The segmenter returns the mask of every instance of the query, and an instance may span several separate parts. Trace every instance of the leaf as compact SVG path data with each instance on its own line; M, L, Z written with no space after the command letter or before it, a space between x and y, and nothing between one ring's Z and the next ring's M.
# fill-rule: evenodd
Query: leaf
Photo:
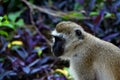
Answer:
M17 25L15 26L23 26L24 24L24 23L23 19L19 19L15 24Z
M8 37L8 33L6 31L0 30L0 35Z
M3 18L7 20L8 20L8 16L6 15L4 15Z
M10 24L10 22L8 21L8 17L5 15L3 17L0 17L0 27L8 27L8 28L15 29L15 27L12 24ZM3 19L4 19L4 20ZM3 21L2 20L3 20Z
M117 10L120 6L120 0L116 0L115 3L112 4L112 8L111 9L115 12L117 12Z
M9 24L11 23L8 21L8 17L5 15L4 14L3 19L5 20L1 21L2 25Z
M119 35L119 33L113 33L115 34L111 34L107 36L106 36L103 38L102 39L107 41Z
M105 18L109 18L114 16L114 14L107 12L105 16L103 17Z
M82 7L83 6L78 3L75 3L74 7L74 11L75 9L76 11L81 9Z
M11 48L13 46L11 45L15 45L22 46L23 44L23 42L21 41L12 41L12 42L8 44L8 48Z
M104 9L102 10L101 10L98 16L97 15L93 21L94 25L94 29L95 33L97 31L103 32L102 31L100 27L102 21L104 17L104 11L105 13Z
M15 28L12 24L7 24L5 23L1 25L3 27L4 26L12 29L16 29Z
M75 1L81 3L79 4L84 4L84 0L77 0Z
M41 70L41 68L36 68L32 69L30 73L33 74Z
M21 12L21 11L17 12L11 13L8 14L8 18L13 22L15 22L16 19L20 16Z
M46 64L48 61L53 60L53 58L49 56L46 57L42 59L41 58L40 65Z
M5 43L4 44L0 50L0 54L2 54L2 51L3 53L6 49L8 44L7 42Z
M64 70L60 69L56 69L55 71L56 73L60 73L67 77L68 77L68 71L67 71L63 69Z
M101 10L99 14L94 20L94 23L97 27L99 25L103 18L104 14L104 10Z
M38 59L36 60L27 66L31 67L35 65L39 62L40 62L40 59Z
M4 19L2 18L4 17L0 16L0 22Z
M3 80L4 77L11 75L16 75L16 73L12 71L6 71L0 74L0 80Z
M89 16L90 15L91 16L95 16L99 15L99 12L90 12Z
M91 0L89 3L89 10L91 11L95 6L95 4L96 0Z
M23 45L23 42L21 41L12 41L11 44L14 45Z
M29 74L31 70L28 66L24 67L21 69L27 74Z
M75 19L73 18L78 19L84 19L85 18L83 14L80 12L72 12L68 13L66 15L62 16L62 18L67 20L70 19Z
M117 19L113 25L116 25L120 23L120 12L116 13L116 15Z
M20 50L16 48L14 50L16 51L21 58L25 60L26 59L28 55L27 52L22 49L23 50Z
M42 52L42 49L38 47L37 47L34 49L38 51L37 52L38 56L41 56Z

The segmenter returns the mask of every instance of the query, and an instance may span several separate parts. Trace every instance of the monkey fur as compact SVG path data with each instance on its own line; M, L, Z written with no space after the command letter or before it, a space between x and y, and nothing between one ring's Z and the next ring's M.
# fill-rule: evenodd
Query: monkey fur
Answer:
M52 50L55 56L56 56L62 59L69 60L70 62L70 73L72 77L73 75L74 80L120 80L120 49L111 43L109 42L104 41L90 34L83 30L83 28L79 25L73 22L69 21L64 21L57 24L55 30L51 33L54 38L53 39Z

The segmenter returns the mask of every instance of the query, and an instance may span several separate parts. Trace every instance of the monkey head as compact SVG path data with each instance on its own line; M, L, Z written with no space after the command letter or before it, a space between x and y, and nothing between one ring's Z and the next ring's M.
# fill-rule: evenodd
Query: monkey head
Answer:
M82 45L85 38L85 34L86 34L82 27L79 25L73 22L69 21L65 21L58 23L56 26L55 30L51 33L53 37L52 52L53 52L55 56L63 58L69 58L73 55L75 55L70 52L75 49L75 47L76 49L78 44L79 46Z

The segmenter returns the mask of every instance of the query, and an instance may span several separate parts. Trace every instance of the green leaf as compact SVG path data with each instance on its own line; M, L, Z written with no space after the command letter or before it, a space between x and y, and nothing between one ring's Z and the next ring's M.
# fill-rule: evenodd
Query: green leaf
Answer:
M2 16L4 17L0 17L0 27L7 27L13 29L15 29L15 27L11 24L10 23L8 20L8 19L7 15ZM4 20L4 21L1 20L5 19Z
M111 17L115 15L111 13L109 13L107 12L105 16L105 18L110 18Z
M91 11L90 16L95 16L99 15L99 12L92 12Z
M4 17L0 16L0 22L4 19L2 18Z
M8 37L8 33L6 31L0 30L0 35Z
M8 18L13 22L15 22L16 19L20 16L21 12L22 11L17 12L8 14Z
M1 26L9 27L7 28L15 29L15 27L11 24L4 24Z
M38 56L41 56L42 52L41 48L37 47L34 49L38 51L37 52Z
M38 52L38 56L41 56L42 52L42 50L39 50Z
M17 26L23 26L24 24L24 23L23 19L19 19L15 24Z
M85 18L81 12L71 12L66 15L62 16L63 19L67 19L66 20L75 18L76 19L84 19Z
M74 8L74 10L80 10L80 8L84 7L79 3L75 3Z
M4 15L3 18L7 20L8 20L8 16L6 15Z
M6 19L1 23L4 24L9 24L10 22Z

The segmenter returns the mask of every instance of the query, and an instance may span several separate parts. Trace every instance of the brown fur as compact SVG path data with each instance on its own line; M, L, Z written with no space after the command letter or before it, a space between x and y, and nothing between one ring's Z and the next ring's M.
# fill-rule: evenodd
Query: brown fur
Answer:
M67 21L62 21L64 22L60 22L56 27L56 30L57 32L62 34L66 36L65 38L66 42L65 45L64 54L59 58L66 59L70 60L70 66L71 74L75 80L109 80L120 80L120 49L111 43L101 40L86 32L82 29L82 27L73 22ZM84 39L83 40L79 40L74 33L75 29L77 29L81 30L82 34L84 37Z

